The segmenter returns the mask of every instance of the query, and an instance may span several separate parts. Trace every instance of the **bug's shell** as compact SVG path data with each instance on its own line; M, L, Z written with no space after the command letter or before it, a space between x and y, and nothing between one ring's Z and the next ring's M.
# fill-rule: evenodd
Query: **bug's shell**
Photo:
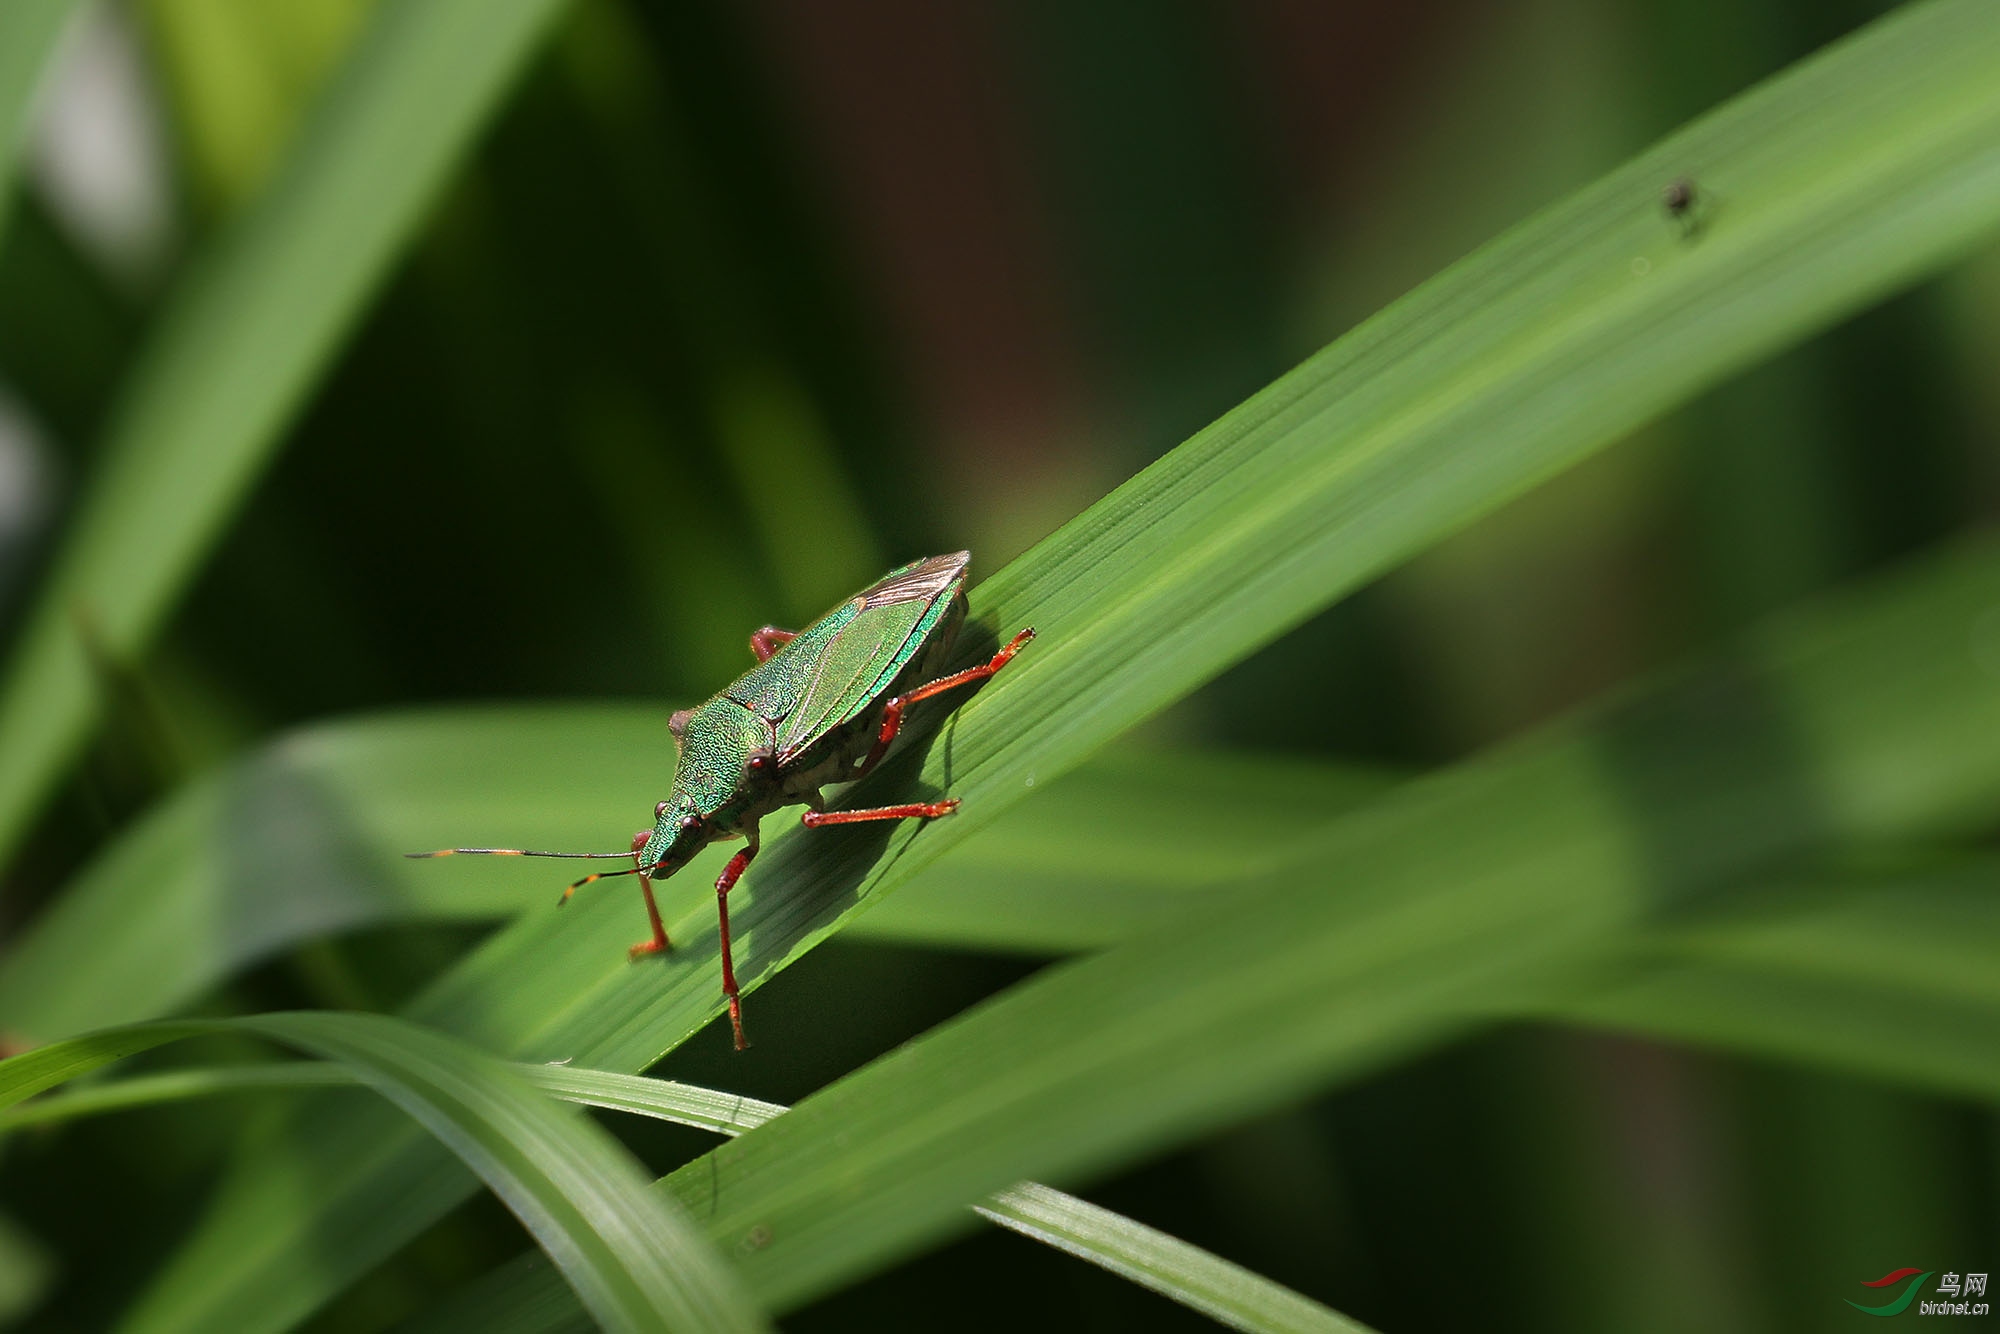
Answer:
M675 846L697 833L701 840L738 830L775 806L797 802L820 783L840 781L846 766L866 752L871 740L865 725L905 680L944 658L964 617L963 591L970 554L963 551L919 560L894 570L807 626L769 658L701 706L675 716L673 727L681 749L671 797L661 805L656 830L640 860L684 859L693 849ZM760 755L768 760L762 779L749 777L750 761ZM714 827L682 830L693 820Z

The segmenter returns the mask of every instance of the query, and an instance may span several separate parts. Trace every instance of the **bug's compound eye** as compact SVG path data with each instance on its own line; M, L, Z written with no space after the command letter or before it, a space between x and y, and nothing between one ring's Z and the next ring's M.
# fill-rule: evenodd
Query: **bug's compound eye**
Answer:
M662 800L656 804L655 811L655 816L656 820L665 818L670 808L670 801Z
M698 829L701 823L699 817L690 814L683 817L679 823L680 830L684 833L691 833Z
M770 771L774 763L774 757L766 752L759 752L749 757L747 764L749 771L754 774L762 774Z

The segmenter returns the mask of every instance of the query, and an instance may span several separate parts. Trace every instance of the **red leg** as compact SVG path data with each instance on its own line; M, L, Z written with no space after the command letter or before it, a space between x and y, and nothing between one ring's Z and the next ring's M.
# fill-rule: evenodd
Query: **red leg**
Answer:
M748 1044L742 1025L740 992L734 975L726 897L760 848L754 829L749 835L747 846L732 857L716 883L723 990L727 999L736 1051L745 1050Z
M786 630L773 626L766 626L753 633L750 639L750 649L760 663L767 661L783 645L796 637L797 632Z
M649 875L638 871L638 878L653 934L651 938L633 945L628 951L628 958L633 961L668 950L671 946L655 902ZM632 847L636 867L638 854L643 851L651 836L651 830L641 830L634 835Z
M853 778L857 780L864 777L880 763L900 729L905 709L910 705L945 691L989 678L1002 669L1023 646L1035 637L1035 630L1030 627L1022 630L986 663L921 685L891 700L886 707L876 742Z
M828 812L808 811L802 815L802 823L809 828L832 825L912 818L934 818L954 812L960 804L959 799L949 798L937 802L906 804L886 807Z

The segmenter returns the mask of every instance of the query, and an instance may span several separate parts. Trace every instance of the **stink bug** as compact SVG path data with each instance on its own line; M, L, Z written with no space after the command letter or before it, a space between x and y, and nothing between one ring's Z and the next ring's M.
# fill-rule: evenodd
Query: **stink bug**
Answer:
M636 833L626 853L566 853L490 848L451 848L409 856L491 855L633 859L631 869L586 875L563 891L563 903L581 886L609 876L637 875L653 934L629 950L634 960L671 948L652 893L651 880L673 874L711 841L745 839L716 882L722 979L737 1050L747 1047L731 953L727 896L759 850L759 820L781 806L804 803L806 827L941 816L957 808L957 799L828 812L820 788L860 779L877 767L902 725L907 706L934 695L994 676L1036 633L1026 627L982 665L936 677L966 616L964 589L969 552L920 559L891 572L798 632L766 626L749 637L758 665L704 704L676 712L668 724L679 751L671 795L656 805L654 826Z

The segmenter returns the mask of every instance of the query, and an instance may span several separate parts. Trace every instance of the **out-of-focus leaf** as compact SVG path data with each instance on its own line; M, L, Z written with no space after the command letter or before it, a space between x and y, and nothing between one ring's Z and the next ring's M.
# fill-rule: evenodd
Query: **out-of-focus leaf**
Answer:
M439 0L435 4L382 4L265 192L225 231L185 278L133 370L97 456L99 460L0 682L0 856L4 856L94 722L97 706L80 625L101 652L118 659L144 647L281 440L288 424L482 125L563 5L561 0Z
M560 863L477 862L411 863L398 854L433 844L446 829L470 838L505 833L523 846L608 849L623 843L666 788L672 764L665 710L575 705L398 715L295 732L224 772L184 788L91 863L0 963L0 1030L36 1042L167 1014L260 958L317 935L405 919L480 920L551 908L565 878Z
M563 880L546 862L411 863L396 855L452 829L541 848L610 849L665 791L672 765L665 710L578 705L451 710L340 723L293 733L225 772L184 788L84 869L46 915L0 961L0 1030L37 1042L167 1014L262 957L319 935L399 920L486 920L551 907ZM1285 862L1312 816L1329 819L1386 785L1373 773L1275 757L1113 751L1054 782L856 926L876 936L1050 953L1107 944L1180 909L1187 896ZM1250 842L1213 814L1216 792L1253 792L1271 830Z
M280 6L249 0L146 0L143 7L157 40L158 65L177 108L187 154L203 186L227 205L237 205L265 179L306 107L375 0L291 0Z
M2000 1101L2000 1056L1990 1038L2000 1023L2000 865L1984 856L1947 869L1851 881L1808 881L1646 938L1617 969L1592 986L1548 994L1530 1003L1524 1012L1559 1021L1614 1028L1678 1042L1748 1051L1790 1062L1806 1062L1953 1094Z
M17 186L16 172L37 94L68 19L76 8L76 0L13 0L0 7L0 237L4 237L7 219Z
M116 1059L182 1038L221 1030L252 1033L341 1063L355 1079L373 1088L421 1124L504 1200L559 1267L593 1317L604 1327L620 1329L753 1330L766 1327L724 1263L696 1234L692 1221L656 1190L626 1151L591 1121L544 1098L508 1066L452 1039L389 1017L363 1014L295 1013L143 1025L72 1038L0 1062L0 1108Z

